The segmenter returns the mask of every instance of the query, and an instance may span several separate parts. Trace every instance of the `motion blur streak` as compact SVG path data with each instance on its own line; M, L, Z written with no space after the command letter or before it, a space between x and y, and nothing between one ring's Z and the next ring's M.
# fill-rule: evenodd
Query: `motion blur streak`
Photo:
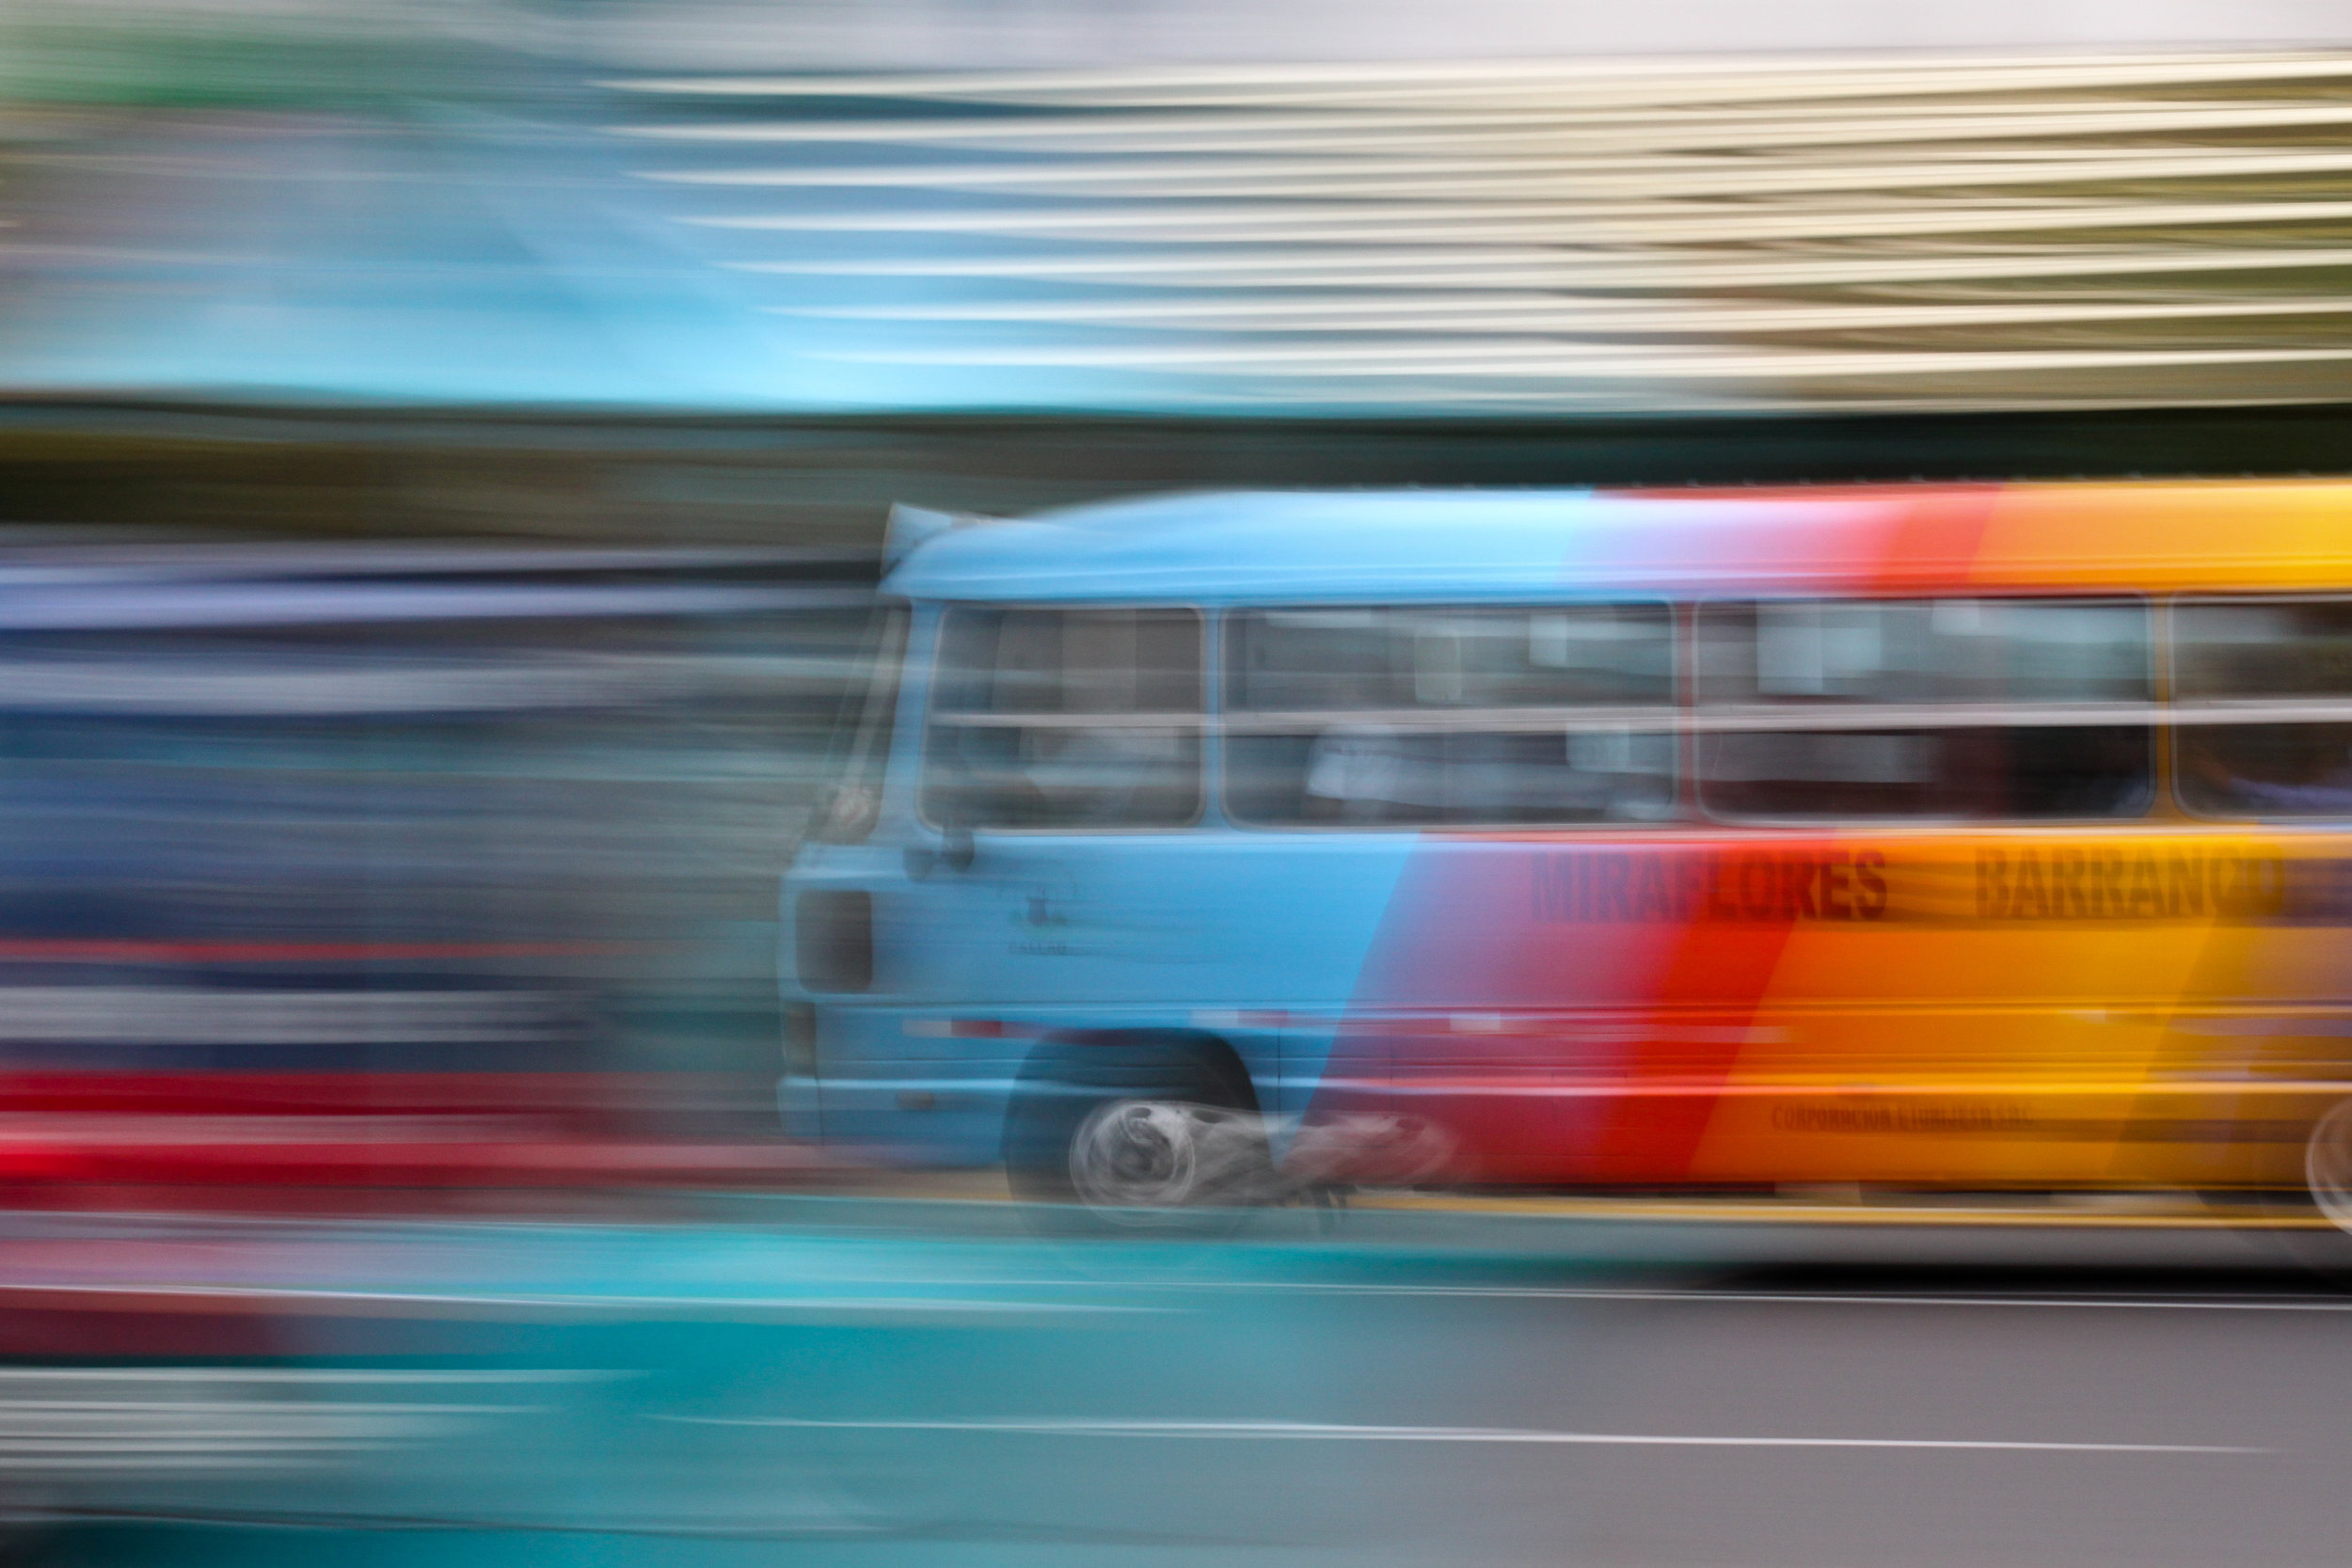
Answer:
M819 770L832 705L854 672L866 595L861 561L789 551L477 551L447 548L143 550L20 548L0 563L0 708L8 761L0 781L12 822L0 876L0 1165L20 1201L108 1203L127 1189L274 1189L278 1202L302 1201L290 1183L449 1187L779 1179L806 1169L759 1111L774 1062L771 887L795 809Z

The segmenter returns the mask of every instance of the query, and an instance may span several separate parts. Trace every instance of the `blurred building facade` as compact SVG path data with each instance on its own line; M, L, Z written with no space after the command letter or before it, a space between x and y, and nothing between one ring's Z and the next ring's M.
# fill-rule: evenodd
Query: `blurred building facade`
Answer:
M2340 283L2352 254L2352 59L2341 22L2312 7L2021 8L1876 18L1821 5L1764 17L1714 6L1653 16L1485 0L1435 34L1425 8L1257 8L964 4L937 6L16 7L0 374L17 394L790 416L1038 412L1363 418L2176 405L2341 399L2347 351Z

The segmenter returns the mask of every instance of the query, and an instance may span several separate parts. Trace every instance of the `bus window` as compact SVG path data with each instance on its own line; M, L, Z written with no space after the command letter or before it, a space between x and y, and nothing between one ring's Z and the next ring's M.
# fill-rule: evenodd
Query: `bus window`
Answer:
M1200 812L1201 617L1188 610L949 609L943 621L926 757L923 814L935 824L1002 828L1164 828L1189 824Z
M2346 704L2352 697L2352 600L2183 600L2173 612L2174 701L2179 713L2178 787L2184 805L2201 814L2220 816L2295 817L2352 816L2352 721L2309 717L2312 705ZM2278 710L2287 704L2302 708L2305 715L2289 721Z
M1794 601L1708 606L1699 614L1700 799L1711 813L1732 818L1802 819L1850 817L2052 819L2140 816L2153 799L2152 724L2137 713L2153 702L2147 609L2137 600ZM2090 707L2079 723L2063 719L2067 707ZM2114 722L2116 705L2137 721Z
M1490 826L1663 819L1675 803L1673 615L1663 604L1512 608L1405 606L1236 612L1226 621L1226 810L1237 821L1261 826Z

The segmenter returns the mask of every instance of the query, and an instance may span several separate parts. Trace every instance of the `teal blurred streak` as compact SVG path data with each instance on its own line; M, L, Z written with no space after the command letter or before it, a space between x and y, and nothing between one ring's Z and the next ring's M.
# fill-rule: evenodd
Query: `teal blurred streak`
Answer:
M773 1211L786 1226L286 1226L15 1219L0 1245L0 1269L17 1291L78 1284L103 1312L108 1289L267 1314L271 1352L210 1357L139 1355L0 1370L0 1414L17 1466L13 1500L85 1521L47 1546L75 1563L726 1562L1045 1563L1132 1556L1168 1563L1414 1560L1464 1523L1470 1499L1426 1481L1422 1444L1351 1437L1414 1427L1434 1408L1497 1409L1527 1341L1457 1335L1450 1290L1527 1280L1527 1263L1464 1238L1355 1243L1322 1235L1311 1214L1261 1215L1247 1231L1136 1241L1040 1234L1041 1217L1008 1207L793 1200ZM40 1440L61 1393L76 1409L72 1437ZM1555 1284L1580 1271L1549 1260L1540 1275Z

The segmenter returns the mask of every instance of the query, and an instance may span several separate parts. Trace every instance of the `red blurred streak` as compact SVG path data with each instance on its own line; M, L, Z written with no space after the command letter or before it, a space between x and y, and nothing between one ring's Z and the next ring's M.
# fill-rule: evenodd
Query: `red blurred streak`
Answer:
M259 1359L286 1354L278 1322L284 1315L282 1307L259 1299L243 1311L191 1311L185 1305L147 1307L85 1300L75 1304L50 1307L31 1306L0 1309L0 1355L14 1359L112 1360L118 1358L222 1358Z
M405 1298L394 1292L338 1292L266 1287L206 1287L123 1284L0 1284L0 1314L63 1311L215 1316L281 1316L291 1313L367 1317L448 1315L452 1305L446 1297ZM0 1342L17 1325L0 1321ZM120 1354L119 1340L107 1348Z
M76 1111L171 1114L302 1111L329 1115L428 1114L472 1110L518 1114L536 1112L621 1112L644 1105L655 1092L675 1092L699 1082L726 1082L725 1078L658 1070L642 1073L453 1072L415 1073L338 1071L255 1072L213 1069L174 1073L126 1069L111 1071L0 1071L0 1113Z
M631 1135L627 1123L647 1105L699 1085L738 1086L729 1075L493 1072L397 1074L121 1071L0 1073L0 1206L48 1207L78 1191L251 1188L289 1197L299 1188L319 1196L336 1190L773 1188L839 1170L840 1163L808 1147L787 1143Z
M442 1143L197 1144L162 1148L59 1144L0 1148L0 1189L11 1184L276 1185L472 1187L721 1184L732 1186L797 1181L836 1167L817 1150L794 1145L580 1140L453 1141Z

